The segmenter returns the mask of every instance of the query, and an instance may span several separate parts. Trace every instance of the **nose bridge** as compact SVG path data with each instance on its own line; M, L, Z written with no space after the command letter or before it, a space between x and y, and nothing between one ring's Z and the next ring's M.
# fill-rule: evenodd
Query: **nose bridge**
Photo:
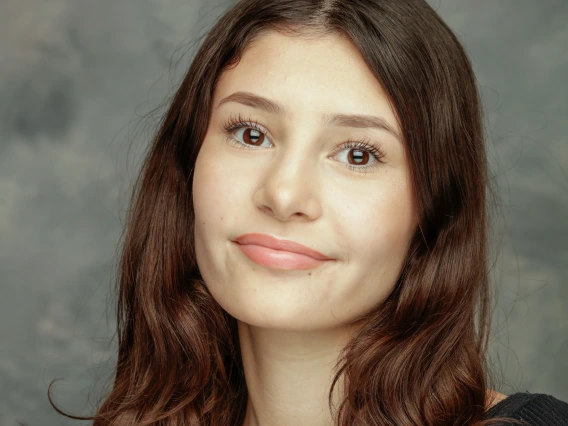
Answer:
M314 145L307 140L307 132L299 132L294 138L287 141L273 158L267 169L264 181L261 186L261 194L257 204L262 204L270 209L274 215L282 220L294 215L301 214L314 219L319 213L318 187L319 181L317 174L317 157Z
M269 175L278 179L290 180L301 179L303 175L309 174L309 172L314 170L316 165L316 156L305 136L302 138L298 138L291 140L283 146L279 153L275 156L274 161L269 170Z

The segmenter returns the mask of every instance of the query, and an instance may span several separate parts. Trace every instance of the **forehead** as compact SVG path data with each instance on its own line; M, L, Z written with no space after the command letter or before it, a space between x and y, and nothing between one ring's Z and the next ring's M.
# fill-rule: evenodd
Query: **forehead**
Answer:
M347 37L340 35L328 35L312 39L286 36L275 31L266 31L246 48L240 61L237 66L222 73L215 88L214 105L221 99L237 91L248 91L276 100L284 106L287 118L296 118L300 115L344 112L379 115L389 121L394 128L398 129L395 115L390 106L385 91L370 70L356 47Z

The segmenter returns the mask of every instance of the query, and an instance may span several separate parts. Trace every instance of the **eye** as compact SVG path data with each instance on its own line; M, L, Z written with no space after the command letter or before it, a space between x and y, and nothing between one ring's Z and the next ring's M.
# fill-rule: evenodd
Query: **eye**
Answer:
M383 160L385 155L380 145L371 143L368 139L362 140L349 140L338 147L334 153L334 157L338 153L347 152L346 159L348 168L354 171L366 173L368 169L375 168L387 162ZM239 114L238 118L230 117L226 123L222 126L230 143L240 148L247 149L257 149L253 147L260 147L264 142L269 141L266 137L267 130L254 120L244 120ZM242 143L235 135L239 130L243 130L242 137Z
M223 126L224 131L226 132L231 143L244 148L245 149L255 149L248 147L252 146L256 147L261 145L266 140L266 132L265 128L256 122L249 119L248 121L243 120L239 114L238 119L231 116L227 122ZM245 129L242 136L243 142L233 136L237 132L235 131Z
M385 155L380 145L376 144L376 145L365 139L366 140L357 141L350 140L340 146L338 150L340 152L346 151L347 153L346 158L348 162L348 167L352 170L365 172L368 169L376 167L386 163L384 160ZM371 160L370 164L367 162Z

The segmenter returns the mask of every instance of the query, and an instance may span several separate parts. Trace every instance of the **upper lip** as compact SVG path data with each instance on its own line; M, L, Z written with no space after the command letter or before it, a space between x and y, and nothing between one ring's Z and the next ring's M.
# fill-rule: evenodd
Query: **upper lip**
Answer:
M284 250L301 254L320 260L332 260L332 259L315 250L293 241L277 238L270 235L258 233L251 233L247 234L244 234L236 238L234 242L241 244L249 244L258 245L277 250Z

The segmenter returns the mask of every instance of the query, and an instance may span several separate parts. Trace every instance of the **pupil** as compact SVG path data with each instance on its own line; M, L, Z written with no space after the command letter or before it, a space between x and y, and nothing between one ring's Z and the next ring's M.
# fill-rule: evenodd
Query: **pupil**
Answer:
M358 162L356 163L360 163L363 160L364 154L367 154L361 150L355 150L353 156L354 160Z
M252 142L256 144L257 143L259 138L260 138L260 133L258 130L254 129L249 129L252 134L251 133L250 139L252 139Z

